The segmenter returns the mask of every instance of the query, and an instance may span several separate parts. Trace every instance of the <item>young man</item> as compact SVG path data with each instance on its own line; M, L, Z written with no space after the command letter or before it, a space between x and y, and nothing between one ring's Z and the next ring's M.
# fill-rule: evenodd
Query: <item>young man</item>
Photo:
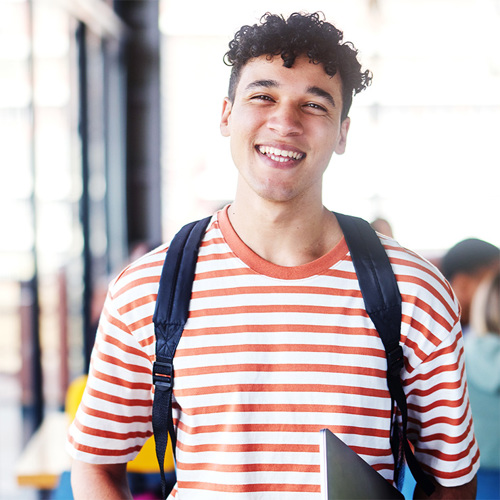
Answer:
M322 205L322 177L334 152L344 154L350 122L348 115L353 95L370 83L370 72L361 72L352 44L342 43L342 33L316 15L293 15L287 20L267 14L260 25L242 27L230 44L227 60L233 67L228 98L224 100L220 131L230 139L232 155L239 174L235 201L213 217L200 248L190 307L190 315L174 359L174 422L177 434L177 483L171 496L183 498L320 498L319 429L329 427L390 482L393 478L394 462L390 445L391 403L386 380L386 357L382 342L367 314L343 234L334 215ZM161 247L128 267L111 285L98 332L86 393L69 436L71 453L75 459L72 480L76 498L125 498L128 493L125 479L126 463L134 457L151 433L151 373L155 345L152 318L166 247ZM403 299L401 341L406 359L402 374L409 407L409 434L422 467L437 480L436 498L473 498L479 458L467 396L458 308L449 286L435 268L391 239L381 236L395 272Z

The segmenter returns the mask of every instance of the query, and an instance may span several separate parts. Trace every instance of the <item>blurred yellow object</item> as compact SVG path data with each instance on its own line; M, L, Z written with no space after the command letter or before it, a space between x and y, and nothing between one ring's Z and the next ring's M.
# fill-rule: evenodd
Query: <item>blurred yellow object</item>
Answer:
M66 394L65 405L65 411L68 416L69 423L73 421L76 415L77 410L83 395L86 384L87 379L87 375L81 375L72 381L70 384Z
M128 463L127 471L141 473L150 473L159 472L159 467L157 462L154 437L152 435L146 442L141 450L134 460ZM76 413L84 392L87 380L87 375L83 375L73 380L69 387L66 396L65 409L71 423L75 417ZM171 441L169 440L165 455L164 468L166 473L174 470L175 466L172 452Z

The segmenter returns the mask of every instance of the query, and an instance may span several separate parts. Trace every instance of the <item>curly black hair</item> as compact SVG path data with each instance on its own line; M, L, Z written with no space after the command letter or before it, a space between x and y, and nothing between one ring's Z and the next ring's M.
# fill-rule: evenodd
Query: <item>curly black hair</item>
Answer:
M234 101L235 93L242 69L249 60L264 55L271 57L280 55L283 60L283 65L288 68L292 67L297 56L306 55L312 63L322 64L327 74L333 77L338 70L342 83L342 92L343 104L341 118L345 119L348 115L352 102L353 96L365 89L371 83L372 75L369 70L361 71L361 65L357 59L358 52L350 41L342 43L343 33L334 26L324 20L324 14L316 12L311 14L293 13L286 21L283 16L266 13L260 20L261 24L256 24L252 26L245 25L236 33L233 39L229 44L229 50L224 56L224 61L227 65L232 66L228 94L230 101Z

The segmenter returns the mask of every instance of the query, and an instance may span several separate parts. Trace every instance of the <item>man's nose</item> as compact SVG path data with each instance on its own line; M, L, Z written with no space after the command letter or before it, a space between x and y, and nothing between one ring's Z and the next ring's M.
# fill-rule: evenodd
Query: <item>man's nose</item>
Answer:
M303 125L301 119L300 110L291 104L281 103L275 107L274 111L268 120L268 127L277 133L282 136L299 135L303 132Z

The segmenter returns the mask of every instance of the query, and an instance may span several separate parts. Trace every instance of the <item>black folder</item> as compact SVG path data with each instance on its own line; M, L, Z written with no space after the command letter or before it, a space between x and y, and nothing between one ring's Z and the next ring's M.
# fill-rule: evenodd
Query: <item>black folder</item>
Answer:
M323 500L367 500L405 499L400 492L378 473L340 439L328 429L320 430L321 490Z

